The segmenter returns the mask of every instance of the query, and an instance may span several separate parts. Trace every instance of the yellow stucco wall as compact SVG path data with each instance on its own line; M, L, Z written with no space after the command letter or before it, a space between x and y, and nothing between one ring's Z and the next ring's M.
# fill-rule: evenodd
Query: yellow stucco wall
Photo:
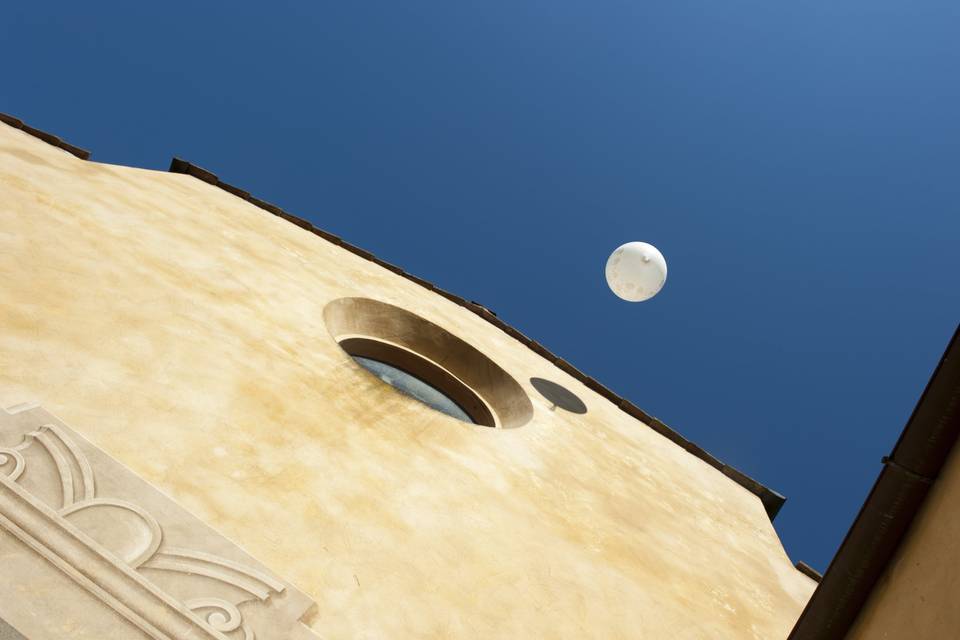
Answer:
M785 637L815 585L792 567L757 497L645 426L482 319L439 296L222 191L189 176L86 162L0 123L0 406L37 401L317 600L312 627L327 638L744 638L771 640ZM498 430L461 424L398 394L356 366L332 340L323 321L325 304L344 296L364 296L403 307L453 332L487 354L519 382L535 406L531 421L518 429ZM579 396L589 409L585 415L554 411L528 382L534 375L559 383Z
M852 640L956 640L960 635L960 526L960 449L956 446L912 525L904 541L875 588L847 637Z

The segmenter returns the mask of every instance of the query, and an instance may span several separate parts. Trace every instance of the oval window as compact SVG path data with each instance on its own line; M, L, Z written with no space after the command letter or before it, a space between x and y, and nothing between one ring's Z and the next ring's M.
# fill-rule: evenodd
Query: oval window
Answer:
M353 359L365 369L402 393L452 417L471 423L487 426L496 426L493 415L486 403L473 390L457 377L439 365L415 352L392 343L368 337L347 337L338 343Z
M454 400L426 381L419 378L410 373L390 364L370 358L353 355L354 360L364 368L402 393L415 399L438 411L465 422L475 423L472 417L458 404Z
M496 428L518 427L529 421L533 412L532 403L515 379L489 358L474 347L441 327L401 308L366 298L343 298L329 302L323 311L327 327L335 341L360 366L400 392L442 413L465 422Z

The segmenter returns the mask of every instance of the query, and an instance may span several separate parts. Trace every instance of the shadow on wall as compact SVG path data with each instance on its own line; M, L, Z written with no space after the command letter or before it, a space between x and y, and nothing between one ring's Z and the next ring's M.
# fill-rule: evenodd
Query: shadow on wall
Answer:
M576 414L587 414L587 408L581 399L572 392L560 385L551 381L542 378L534 377L530 379L531 385L545 398L552 403L551 411L560 408Z
M0 640L27 640L11 626L2 619L0 619Z

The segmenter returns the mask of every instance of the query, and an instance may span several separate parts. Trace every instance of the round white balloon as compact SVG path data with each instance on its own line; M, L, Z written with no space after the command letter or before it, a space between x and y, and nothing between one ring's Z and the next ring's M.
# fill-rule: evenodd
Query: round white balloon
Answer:
M667 268L665 259L659 250L652 245L644 242L629 242L617 248L608 258L605 271L607 282L610 288L618 297L631 302L637 302L647 300L658 293L666 282Z

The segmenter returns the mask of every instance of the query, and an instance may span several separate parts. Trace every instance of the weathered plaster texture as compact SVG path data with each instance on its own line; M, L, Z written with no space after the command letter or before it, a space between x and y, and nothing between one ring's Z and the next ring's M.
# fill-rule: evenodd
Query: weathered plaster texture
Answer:
M0 406L37 401L319 603L313 628L325 638L745 638L768 640L785 637L815 585L792 567L757 496L646 427L481 318L414 284L193 177L85 162L8 126L0 125ZM345 296L368 297L405 308L472 343L518 381L534 403L533 418L521 428L503 430L465 425L403 397L356 366L333 341L324 324L324 305ZM586 415L556 410L529 385L532 376L562 384L584 401Z
M874 589L847 637L851 640L954 640L960 637L960 608L956 605L960 592L960 512L957 507L960 496L960 448L955 447L901 546Z

